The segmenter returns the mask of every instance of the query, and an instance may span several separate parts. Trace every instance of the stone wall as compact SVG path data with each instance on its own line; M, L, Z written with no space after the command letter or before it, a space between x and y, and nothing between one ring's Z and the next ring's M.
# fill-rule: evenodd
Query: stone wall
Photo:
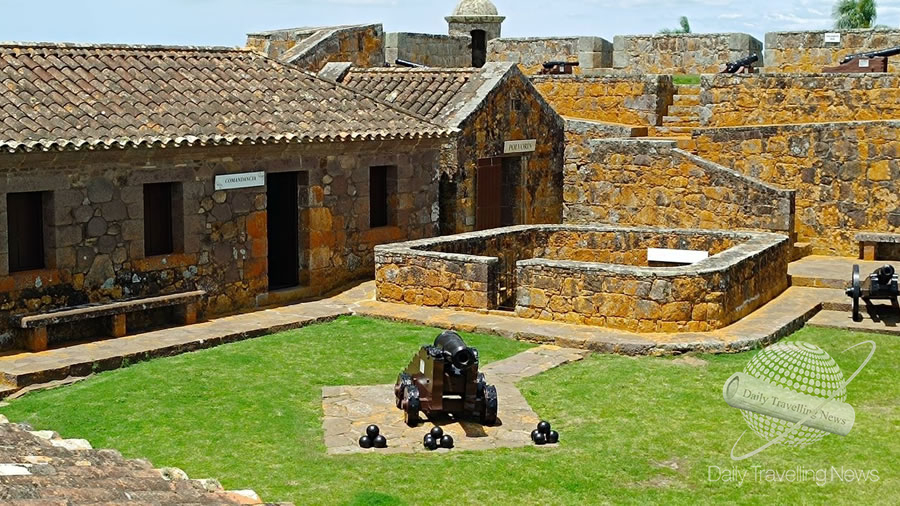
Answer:
M201 316L219 315L318 295L358 278L370 276L374 267L373 248L375 244L432 236L437 232L436 202L440 141L366 142L340 144L249 146L202 148L144 149L0 155L0 348L11 346L9 315L38 313L73 305L204 289L208 294L202 305ZM214 175L255 171L301 171L299 219L301 286L288 292L268 293L267 260L270 246L267 239L266 187L218 191L214 189ZM49 230L45 269L8 273L6 193L45 191L46 226ZM176 215L183 215L183 221L176 218L174 254L145 258L143 184L159 182L178 183L180 198L175 198ZM396 165L398 182L393 227L369 228L369 166Z
M720 328L752 312L787 288L787 264L790 251L788 237L771 234L592 226L546 225L538 226L519 226L376 247L376 293L379 301L473 310L487 310L514 303L517 316L617 328L639 332L705 331ZM648 247L706 250L712 255L709 259L684 267L646 267Z
M618 36L614 37L613 67L627 73L640 74L702 74L719 72L722 64L743 58L755 53L759 55L760 61L754 65L763 66L763 50L762 43L748 34L738 33L718 33L716 34L667 34Z
M463 68L472 66L472 58L471 37L465 36L452 36L414 33L386 33L385 38L385 60L391 64L400 59L431 67L450 68Z
M563 61L578 62L580 66L573 68L576 74L595 68L612 68L612 44L608 41L599 37L578 37L548 38L536 37L534 38L503 38L488 41L488 61L507 62L515 62L526 75L538 74L542 68L542 64L549 61Z
M876 30L842 30L783 32L770 32L765 35L765 72L770 73L819 73L826 67L839 65L841 60L848 55L900 46L900 30L894 29ZM825 43L825 33L840 33L841 39L839 43ZM900 60L895 57L889 59L889 72L900 72Z
M723 75L705 75L701 77L700 118L702 126L715 127L887 119L900 119L900 74L760 74L735 76Z
M567 160L564 172L564 224L604 223L637 226L655 226L704 229L751 229L792 234L794 219L794 195L792 191L779 189L730 169L677 149L675 141L611 139L598 139L590 142L591 150L587 156L574 160Z
M694 136L696 150L701 156L733 168L748 176L782 187L796 189L796 230L800 241L811 243L814 254L858 256L858 243L853 236L860 231L873 232L900 233L900 121L875 121L842 123L771 126L696 130Z
M531 77L532 82L545 99L563 116L639 126L657 126L662 124L662 119L673 100L674 88L671 77L661 75L597 76L547 75Z
M476 225L476 178L479 159L519 155L504 155L505 142L511 140L536 139L536 148L534 152L522 154L521 171L523 175L521 195L517 195L517 218L514 224L559 223L562 216L562 170L565 147L564 122L521 73L512 66L498 66L496 75L487 75L484 88L477 93L485 93L483 100L476 96L470 103L478 107L460 126L461 132L457 141L445 150L444 166L449 168L442 182L442 232L447 233L460 233L474 230Z
M384 38L382 24L373 24L269 31L253 34L248 34L247 47L285 63L290 63L312 72L318 72L328 62L351 62L354 66L366 68L383 66L385 61Z
M591 250L582 257L603 263L536 258L518 263L516 314L521 317L606 327L636 332L701 332L721 328L751 313L787 288L787 268L790 252L788 237L772 234L743 235L727 232L699 232L695 230L622 229L612 232L597 233L587 236L569 233L552 239L576 251L581 251L584 243L593 243L611 251L604 255ZM636 267L648 247L666 247L704 249L710 244L739 243L723 255L715 255L691 266L660 268ZM622 257L631 265L619 265Z

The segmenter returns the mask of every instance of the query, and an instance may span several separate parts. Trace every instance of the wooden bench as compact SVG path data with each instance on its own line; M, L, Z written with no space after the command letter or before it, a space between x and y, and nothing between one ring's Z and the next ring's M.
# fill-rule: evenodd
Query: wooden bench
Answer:
M111 337L122 337L127 334L126 314L134 312L166 307L179 306L178 317L179 323L186 325L196 323L197 319L197 304L204 295L204 290L105 303L96 303L60 309L36 315L22 315L13 317L13 325L23 330L25 349L35 352L47 350L48 344L47 326L105 317L109 317L109 332Z
M900 234L880 233L874 233L865 232L856 234L856 239L860 244L860 259L865 260L877 260L876 255L878 244L888 244L897 245L897 248L900 249Z
M648 248L647 254L648 266L657 267L691 265L709 257L709 253L704 251L655 248Z

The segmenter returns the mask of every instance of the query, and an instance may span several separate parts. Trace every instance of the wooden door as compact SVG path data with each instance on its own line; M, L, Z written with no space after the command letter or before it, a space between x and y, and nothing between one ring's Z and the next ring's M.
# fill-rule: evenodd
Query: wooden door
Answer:
M476 179L476 230L485 230L502 226L503 180L502 164L500 159L481 159L479 163Z

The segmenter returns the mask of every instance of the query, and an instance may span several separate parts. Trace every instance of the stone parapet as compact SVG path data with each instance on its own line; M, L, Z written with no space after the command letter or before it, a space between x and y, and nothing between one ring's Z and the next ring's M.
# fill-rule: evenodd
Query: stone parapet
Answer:
M657 126L662 124L662 119L673 100L674 88L671 76L657 75L607 75L585 76L563 75L543 75L531 77L532 82L545 99L562 115L568 117L640 126Z
M615 36L613 46L613 68L633 73L670 74L702 74L719 72L722 65L755 54L759 54L760 60L754 66L763 66L763 47L760 41L747 34L741 33L713 33L711 34L666 34Z
M699 114L702 127L722 127L756 125L768 125L886 119L900 119L900 74L779 74L725 75L702 75Z
M502 38L489 41L488 46L488 61L516 62L524 74L531 75L537 74L541 71L543 63L550 61L559 61L578 62L579 66L573 68L576 74L596 68L612 68L612 43L600 37L561 37L557 38L535 37L533 38Z
M397 59L409 61L414 63L431 67L448 68L461 68L470 67L472 63L471 36L454 36L399 32L385 34L385 60L392 65Z
M854 235L861 232L900 234L900 161L897 156L900 151L900 121L870 121L865 122L823 123L753 127L697 129L693 135L697 153L702 157L730 167L748 177L761 179L767 183L796 190L796 230L799 240L811 244L813 253L823 255L857 256L859 244Z
M848 55L900 46L900 29L865 29L863 30L838 30L775 32L767 33L765 37L765 72L770 73L813 73L822 72L823 68L840 64L841 59ZM889 72L900 72L900 59L889 59ZM826 42L826 34L840 34L840 42Z
M290 29L248 34L247 47L283 62L292 64L312 72L317 72L330 62L349 62L358 67L382 67L385 61L384 37L382 24L351 25L327 27Z

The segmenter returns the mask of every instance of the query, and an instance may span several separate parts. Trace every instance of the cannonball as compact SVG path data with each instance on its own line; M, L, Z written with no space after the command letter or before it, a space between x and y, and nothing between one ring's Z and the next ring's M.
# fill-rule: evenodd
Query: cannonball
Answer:
M443 437L444 433L443 429L438 426L436 426L431 429L430 434L433 437L437 440L439 440Z
M366 432L367 436L368 436L374 440L380 433L380 430L378 426L373 424L374 425L370 425L366 428Z
M424 441L424 445L426 449L430 450L434 450L438 448L438 442L429 434L425 437Z
M448 435L448 434L443 436L440 440L440 447L448 449L453 448L454 444L454 441L452 437L452 436Z
M556 431L551 430L547 436L547 443L551 444L555 444L559 442L559 433Z
M549 422L545 421L542 421L538 423L537 428L540 433L547 434L551 431L551 426Z
M540 431L536 429L531 432L531 437L532 441L534 441L537 435L540 434Z
M362 448L369 449L367 448L372 448L373 444L373 442L371 438L370 438L366 435L359 437L359 446Z
M373 442L375 448L386 448L387 446L387 442L386 438L382 435L378 434L374 439Z
M541 432L540 432L535 436L534 441L537 445L545 445L547 442L547 435Z

